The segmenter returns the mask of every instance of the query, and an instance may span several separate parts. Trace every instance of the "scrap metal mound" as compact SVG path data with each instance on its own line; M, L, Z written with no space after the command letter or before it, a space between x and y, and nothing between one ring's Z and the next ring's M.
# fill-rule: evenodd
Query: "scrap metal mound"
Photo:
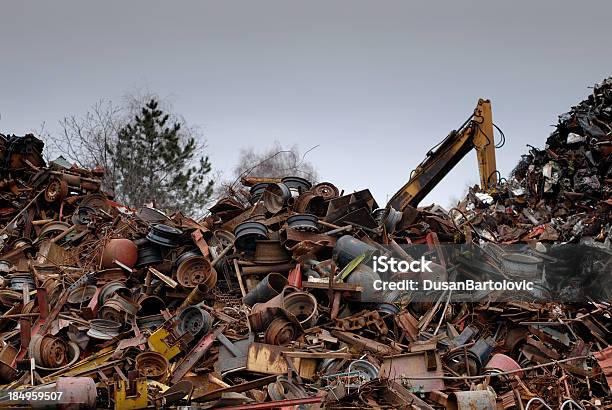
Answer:
M502 182L490 195L479 191L477 187L471 189L465 201L460 204L459 209L477 214L470 222L477 227L477 232L486 239L498 242L524 242L534 239L562 242L578 242L587 238L602 242L610 239L610 219L612 164L610 157L612 153L612 77L594 86L593 94L561 116L555 130L548 138L544 149L530 148L529 153L523 156L513 171L511 179Z
M314 184L297 176L278 179L245 178L244 188L216 202L205 219L197 221L178 213L170 216L154 208L129 209L99 190L104 170L77 168L61 158L46 165L42 155L43 143L32 135L0 137L0 406L31 405L39 398L58 408L59 393L65 395L63 405L79 403L79 408L170 408L188 404L193 408L351 408L490 409L565 408L609 408L612 382L612 309L610 303L610 257L612 145L612 78L596 86L591 96L562 117L544 149L530 148L508 179L486 192L474 187L460 204L448 212L437 206L402 210L380 209L368 189L346 194L329 182ZM392 256L405 261L426 257L434 263L434 272L410 278L461 280L493 276L506 279L533 273L541 279L537 293L486 292L459 295L453 292L375 292L372 281L407 277L378 275L368 265L373 255ZM544 273L539 266L555 261Z

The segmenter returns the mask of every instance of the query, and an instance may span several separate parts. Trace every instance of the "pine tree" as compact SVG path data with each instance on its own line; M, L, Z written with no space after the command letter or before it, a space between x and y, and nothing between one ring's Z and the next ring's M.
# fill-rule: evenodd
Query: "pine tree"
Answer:
M118 180L115 194L119 200L133 207L140 207L151 202L158 208L167 211L179 210L191 214L200 212L213 191L213 180L205 182L212 167L207 156L195 157L199 150L195 138L183 133L180 122L171 122L170 115L159 109L157 100L153 99L142 108L140 113L129 123L120 129L115 147L107 146L107 150L114 157Z

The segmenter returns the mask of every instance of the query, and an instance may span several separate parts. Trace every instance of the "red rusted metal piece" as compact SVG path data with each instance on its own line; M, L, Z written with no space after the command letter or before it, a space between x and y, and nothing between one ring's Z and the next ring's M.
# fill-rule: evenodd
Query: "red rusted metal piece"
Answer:
M48 307L47 292L46 288L42 287L38 287L36 296L40 315L39 316L42 320L46 319L49 313Z
M426 235L426 241L430 249L436 251L440 265L445 268L446 264L445 257L438 238L437 234L435 232L431 232Z
M301 265L297 264L294 269L293 269L289 272L288 279L288 284L297 288L301 289L302 287L302 280Z
M29 318L22 318L19 320L20 328L20 337L21 347L25 349L29 346L31 338L31 323Z
M610 346L605 349L594 353L594 356L602 370L606 378L607 383L609 388L612 389L612 346Z
M174 370L170 381L174 384L179 382L187 373L204 355L211 347L218 334L223 332L227 326L223 325L207 335L190 351Z
M498 353L494 354L484 368L485 373L490 374L496 374L496 373L512 371L517 373L512 373L520 377L524 376L522 371L515 372L521 369L521 367L515 360L508 356L503 354Z
M138 258L138 249L134 242L128 239L122 238L118 238L116 239L111 239L104 248L101 261L101 266L104 268L116 268L115 260L131 268L133 268Z
M405 311L400 314L395 316L395 320L397 324L405 333L409 340L414 341L418 340L419 330L418 325L418 321L409 311Z
M204 236L201 229L196 229L191 235L196 245L201 252L202 254L205 258L209 258L210 254L210 252L209 247L204 238Z

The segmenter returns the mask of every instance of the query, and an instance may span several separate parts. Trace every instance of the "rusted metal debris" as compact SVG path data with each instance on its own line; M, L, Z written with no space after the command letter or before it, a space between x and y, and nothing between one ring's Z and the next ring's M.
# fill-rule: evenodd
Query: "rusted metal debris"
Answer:
M438 206L404 210L380 209L368 190L345 194L329 182L314 184L301 178L245 178L242 183L251 190L219 200L199 222L181 214L167 215L152 207L132 210L100 191L103 169L85 170L60 160L44 164L41 141L32 135L0 139L0 407L13 405L2 392L65 392L65 405L80 403L78 408L272 408L525 409L543 402L552 409L572 404L583 409L611 407L612 306L610 302L610 258L612 155L612 83L610 79L595 87L592 95L561 117L544 150L531 149L508 180L485 192L475 188L449 213ZM434 271L419 278L475 277L484 272L500 273L517 280L535 270L534 252L505 253L501 245L526 244L544 254L562 241L594 248L609 259L588 272L601 290L600 297L570 303L518 299L497 302L485 295L476 301L455 301L447 291L423 301L412 292L373 292L373 281L382 277L364 262L373 255L390 255L413 262L425 254L434 262ZM448 252L446 244L461 244L461 252ZM572 292L571 283L559 287L559 292Z

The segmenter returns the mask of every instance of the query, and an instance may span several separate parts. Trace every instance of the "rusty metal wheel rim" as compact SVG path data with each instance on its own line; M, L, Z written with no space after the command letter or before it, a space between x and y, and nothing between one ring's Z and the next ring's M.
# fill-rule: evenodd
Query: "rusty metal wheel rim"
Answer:
M275 318L270 324L266 330L265 335L265 343L283 346L287 345L296 338L298 332L294 324L283 318Z
M212 273L213 268L208 260L200 256L195 256L181 262L177 269L177 280L183 287L192 288L198 285L207 283Z
M162 355L156 352L144 352L136 356L136 368L141 376L155 379L162 378L167 372L169 364L167 359Z

